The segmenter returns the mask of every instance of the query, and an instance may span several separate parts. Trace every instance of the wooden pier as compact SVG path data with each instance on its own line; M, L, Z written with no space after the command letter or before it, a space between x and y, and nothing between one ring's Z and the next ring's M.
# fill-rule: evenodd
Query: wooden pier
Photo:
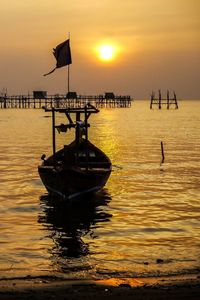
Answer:
M164 106L163 105L168 109L172 108L177 109L178 109L178 102L177 97L174 91L173 93L173 97L170 97L170 94L168 90L167 92L167 96L166 98L162 98L161 92L159 89L158 94L158 98L156 98L155 93L156 92L152 92L151 97L150 105L150 109L152 109L154 105L155 106L159 109L160 109Z
M121 108L126 107L130 107L133 100L130 96L126 95L127 96L117 96L112 93L106 93L103 95L88 95L90 96L82 95L77 95L76 92L70 92L65 95L58 94L54 95L49 95L44 91L34 91L32 95L15 95L9 96L6 94L0 96L0 109L7 109L11 108L18 109L42 108L44 106L48 108L59 108L74 107L72 108L82 107L89 103L97 107L107 107L112 108L116 107Z

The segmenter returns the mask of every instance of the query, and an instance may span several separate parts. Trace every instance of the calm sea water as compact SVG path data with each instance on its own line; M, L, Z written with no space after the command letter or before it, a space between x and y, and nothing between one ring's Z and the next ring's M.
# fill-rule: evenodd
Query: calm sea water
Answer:
M86 199L84 206L77 203L71 206L48 197L36 171L42 153L51 154L51 119L43 110L0 110L0 278L33 275L52 275L73 278L104 278L116 276L130 277L135 276L156 276L170 274L194 273L200 270L200 114L200 101L182 101L178 110L149 110L149 101L135 101L131 108L111 109L104 109L90 120L90 140L107 153L114 165L112 174L104 190L91 199ZM71 132L68 137L59 134L58 147L62 145L65 139L70 142ZM165 160L161 165L161 140L164 144Z

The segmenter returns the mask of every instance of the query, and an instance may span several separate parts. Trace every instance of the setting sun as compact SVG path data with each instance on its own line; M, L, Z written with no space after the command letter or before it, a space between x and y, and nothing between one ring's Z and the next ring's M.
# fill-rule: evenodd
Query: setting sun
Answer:
M98 50L99 58L104 61L108 61L106 62L113 60L115 55L115 48L113 46L109 45L103 45L99 47Z

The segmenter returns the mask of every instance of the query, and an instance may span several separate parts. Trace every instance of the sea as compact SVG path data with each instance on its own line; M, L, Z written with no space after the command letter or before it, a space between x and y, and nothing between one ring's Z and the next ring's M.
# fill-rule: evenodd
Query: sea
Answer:
M49 196L39 177L37 168L40 163L42 154L50 155L52 151L51 114L40 109L0 109L0 278L13 278L45 276L74 279L93 279L147 277L156 277L173 275L196 274L200 271L200 101L188 100L179 101L179 109L166 109L166 107L150 109L150 103L146 100L135 100L130 108L101 108L99 113L90 117L89 139L109 156L113 165L112 173L104 189L93 196L87 196L72 203L55 197ZM73 140L73 129L65 134L57 134L57 149ZM63 116L58 116L56 122L64 122ZM161 149L161 141L163 145L163 156Z

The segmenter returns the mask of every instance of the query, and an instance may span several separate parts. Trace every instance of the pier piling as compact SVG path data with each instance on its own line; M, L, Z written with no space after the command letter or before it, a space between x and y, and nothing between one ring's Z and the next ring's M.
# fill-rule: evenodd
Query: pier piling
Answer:
M164 106L166 106L167 109L173 108L178 109L178 102L177 97L175 92L173 92L173 96L171 97L170 98L170 93L168 89L167 93L167 97L165 98L163 98L160 89L158 92L158 98L156 98L155 93L153 90L151 95L150 102L150 109L153 109L154 106L160 109Z

